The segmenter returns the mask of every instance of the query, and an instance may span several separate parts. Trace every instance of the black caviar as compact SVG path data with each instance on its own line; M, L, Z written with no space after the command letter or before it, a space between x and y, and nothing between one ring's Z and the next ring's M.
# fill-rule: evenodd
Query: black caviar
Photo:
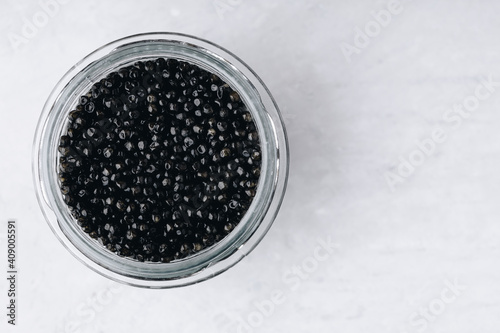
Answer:
M60 189L71 213L83 231L114 253L141 261L168 262L189 256L218 242L234 229L248 209L255 195L260 174L261 156L259 136L251 114L236 91L216 75L187 62L171 59L158 58L118 69L93 85L87 94L80 97L79 104L68 114L69 122L59 142L59 173Z

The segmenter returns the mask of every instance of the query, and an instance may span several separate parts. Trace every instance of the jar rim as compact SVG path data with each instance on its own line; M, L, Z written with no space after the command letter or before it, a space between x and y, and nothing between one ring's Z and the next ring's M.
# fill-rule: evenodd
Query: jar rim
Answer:
M79 260L95 271L113 280L135 286L153 288L167 288L197 283L219 274L236 264L256 246L267 232L275 218L282 202L287 182L289 165L288 143L284 126L278 107L266 86L250 67L230 52L211 42L186 34L157 32L128 36L109 43L92 52L70 69L56 85L44 106L36 131L33 149L33 173L38 202L51 229L64 246ZM200 252L180 260L169 263L146 263L120 257L106 249L81 231L70 214L57 187L56 156L56 143L64 127L65 116L75 105L77 99L88 91L88 87L107 73L123 67L129 63L157 57L169 57L193 63L220 76L239 93L254 118L261 137L262 155L262 171L256 195L249 209L233 231L220 241Z

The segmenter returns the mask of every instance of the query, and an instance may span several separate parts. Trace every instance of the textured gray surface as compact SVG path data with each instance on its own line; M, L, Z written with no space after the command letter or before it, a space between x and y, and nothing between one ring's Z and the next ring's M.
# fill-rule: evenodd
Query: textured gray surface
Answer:
M1 314L0 332L239 332L399 332L496 332L499 325L500 295L499 200L500 85L486 86L480 80L500 81L499 3L495 1L401 1L398 8L387 1L248 1L244 0L123 2L71 1L54 9L54 15L44 22L41 5L36 1L3 1L0 16L0 55L2 79L0 83L0 174L0 221L15 217L20 225L19 327L8 328ZM265 80L283 112L289 133L291 150L291 175L284 205L270 233L250 256L221 276L195 286L172 290L146 290L116 285L81 265L59 244L47 226L37 205L31 178L31 140L42 105L56 82L73 64L95 48L120 37L146 31L175 31L196 35L226 47L247 62ZM373 23L372 13L392 9L384 27ZM399 160L424 158L410 175ZM463 116L452 107L464 103L475 111ZM431 145L432 132L441 130L447 138ZM323 242L333 242L331 253L314 251ZM0 277L0 304L6 303L5 279ZM41 27L31 32L22 28L33 22L33 15ZM427 142L428 156L419 152L418 142ZM5 237L1 241L0 261L5 257ZM475 108L476 88L482 99ZM357 36L367 28L370 36ZM386 178L389 174L395 185L391 187Z

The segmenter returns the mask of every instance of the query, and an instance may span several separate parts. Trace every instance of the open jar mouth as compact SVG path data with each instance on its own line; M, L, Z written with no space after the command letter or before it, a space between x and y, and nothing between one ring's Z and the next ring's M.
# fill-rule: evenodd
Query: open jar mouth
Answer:
M268 90L258 76L243 62L228 51L210 42L187 35L172 33L147 33L127 37L108 44L93 52L70 69L58 83L48 98L39 121L35 137L33 156L33 175L39 204L50 227L62 243L75 257L95 271L113 280L136 286L152 288L165 288L193 284L215 276L233 266L253 249L268 231L277 214L284 195L288 174L288 145L284 126L277 106ZM188 62L217 75L237 92L253 118L259 134L262 158L260 178L255 196L248 210L234 229L225 237L208 248L184 258L168 263L142 262L119 256L111 252L82 231L71 214L59 188L57 167L58 143L67 123L67 115L78 103L79 98L87 93L93 84L110 73L139 61L148 61L159 57L170 58Z

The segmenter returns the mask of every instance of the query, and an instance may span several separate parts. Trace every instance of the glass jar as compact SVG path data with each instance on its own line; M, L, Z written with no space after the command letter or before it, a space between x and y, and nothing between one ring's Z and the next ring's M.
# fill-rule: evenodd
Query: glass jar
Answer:
M108 44L94 51L70 69L58 83L48 98L39 121L34 142L33 163L34 179L39 204L49 225L62 244L79 260L95 271L113 280L136 286L152 288L168 288L196 283L217 275L231 267L249 253L259 242L267 232L276 216L282 201L287 183L289 158L286 134L278 108L270 93L258 76L243 62L230 52L210 42L187 35L172 33L146 33L127 37ZM57 160L59 139L66 127L68 113L75 108L81 96L87 93L93 84L110 73L139 61L151 60L159 57L172 58L189 62L217 75L237 91L254 118L260 137L262 158L261 173L256 194L249 209L236 227L224 238L210 247L188 257L168 263L140 262L132 259L121 257L107 249L82 231L71 214L63 199L58 183Z

